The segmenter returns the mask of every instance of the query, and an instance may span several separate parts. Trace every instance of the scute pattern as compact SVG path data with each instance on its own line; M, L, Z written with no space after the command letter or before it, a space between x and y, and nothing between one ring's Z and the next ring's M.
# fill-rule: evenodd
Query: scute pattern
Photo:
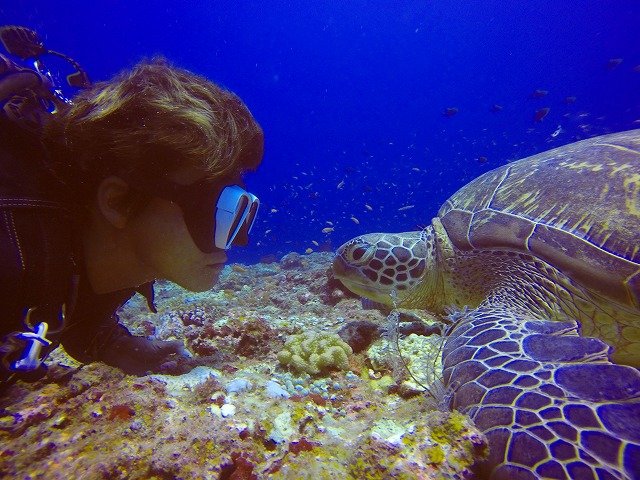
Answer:
M451 241L461 251L480 249L529 252L560 270L571 271L573 279L587 288L619 303L640 308L640 247L637 237L640 226L640 136L635 130L589 139L546 152L503 166L475 179L457 192L441 207L439 215Z
M387 306L389 292L398 291L393 301L406 308L423 308L441 314L456 306L461 310L448 316L456 324L443 350L444 382L451 392L451 406L468 413L487 434L491 453L484 472L503 479L572 478L640 478L640 238L640 129L590 139L536 155L491 171L468 184L451 197L423 233L421 253L411 252L418 258L425 253L424 277L414 289L396 289L393 261L386 257L386 284L356 283L362 295L378 295ZM416 233L376 234L369 241L390 252ZM339 276L347 286L368 267L353 264ZM342 258L344 246L337 251Z
M491 446L488 466L497 466L495 470L483 472L497 479L528 479L543 475L555 478L637 478L637 455L640 450L640 394L640 373L635 368L612 364L607 357L608 346L599 340L579 337L576 322L521 321L506 313L502 314L482 306L462 319L445 346L443 353L444 379L452 388L451 407L469 414L479 428L486 432ZM553 345L558 341L562 347L541 354L540 345ZM503 349L505 339L518 349ZM526 370L527 382L519 382Z
M391 297L392 291L406 291L415 289L425 275L427 250L433 246L433 238L423 231L399 235L375 234L364 235L353 239L342 247L339 254L334 261L334 270L341 267L346 269L350 265L358 265L357 273L360 277L356 285L347 284L348 287L370 299L373 292L364 292L358 291L357 286L365 283L387 288L387 293L382 295L387 302Z

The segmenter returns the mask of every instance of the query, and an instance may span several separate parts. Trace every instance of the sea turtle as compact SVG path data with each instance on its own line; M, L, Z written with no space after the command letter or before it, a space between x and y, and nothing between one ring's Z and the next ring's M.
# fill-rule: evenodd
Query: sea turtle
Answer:
M353 292L385 304L444 313L446 307L457 307L453 329L443 348L443 378L452 407L468 414L489 439L489 460L483 465L483 475L504 479L567 478L640 478L640 255L640 129L580 141L499 167L470 182L447 200L429 226L420 231L395 234L376 233L359 236L338 248L333 265L334 276Z

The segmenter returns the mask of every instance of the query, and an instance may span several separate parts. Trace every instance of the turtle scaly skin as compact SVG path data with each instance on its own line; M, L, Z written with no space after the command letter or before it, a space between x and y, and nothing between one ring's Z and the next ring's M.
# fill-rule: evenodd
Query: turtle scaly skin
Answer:
M385 304L443 312L446 306L472 307L461 311L443 349L443 379L450 394L451 406L469 415L487 436L491 452L482 472L493 478L515 479L556 478L640 478L640 255L640 129L595 138L568 145L500 167L472 181L444 203L438 215L424 231L395 234L370 234L357 237L338 249L334 263L334 275L354 292Z

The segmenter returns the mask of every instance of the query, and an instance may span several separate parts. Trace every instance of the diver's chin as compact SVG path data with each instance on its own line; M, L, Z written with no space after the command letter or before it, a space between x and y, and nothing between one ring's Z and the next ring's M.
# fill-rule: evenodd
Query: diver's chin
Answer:
M205 266L205 273L197 277L197 278L193 276L181 282L174 282L184 289L194 293L200 293L212 290L218 281L224 265L209 266Z

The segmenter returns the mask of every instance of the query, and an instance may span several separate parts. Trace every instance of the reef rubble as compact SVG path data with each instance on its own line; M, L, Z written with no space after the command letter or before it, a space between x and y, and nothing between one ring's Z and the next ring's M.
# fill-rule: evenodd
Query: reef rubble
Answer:
M424 351L439 344L415 333L399 338L395 347L384 337L388 312L363 309L359 300L340 287L330 274L331 254L314 253L307 255L289 254L278 262L226 266L214 291L192 294L164 281L156 285L157 314L149 312L143 297L134 297L118 314L133 333L164 339L181 339L192 356L187 362L167 366L167 373L134 377L101 363L80 365L59 349L50 356L47 376L33 383L15 383L0 399L0 478L57 479L296 479L471 478L473 465L486 454L486 439L465 416L447 410L420 387L431 382L438 367L425 362L437 362L437 349L424 356ZM277 360L288 338L304 332L339 334L354 347L347 364L312 375L286 367ZM419 313L426 323L434 319ZM404 355L398 359L397 346Z

